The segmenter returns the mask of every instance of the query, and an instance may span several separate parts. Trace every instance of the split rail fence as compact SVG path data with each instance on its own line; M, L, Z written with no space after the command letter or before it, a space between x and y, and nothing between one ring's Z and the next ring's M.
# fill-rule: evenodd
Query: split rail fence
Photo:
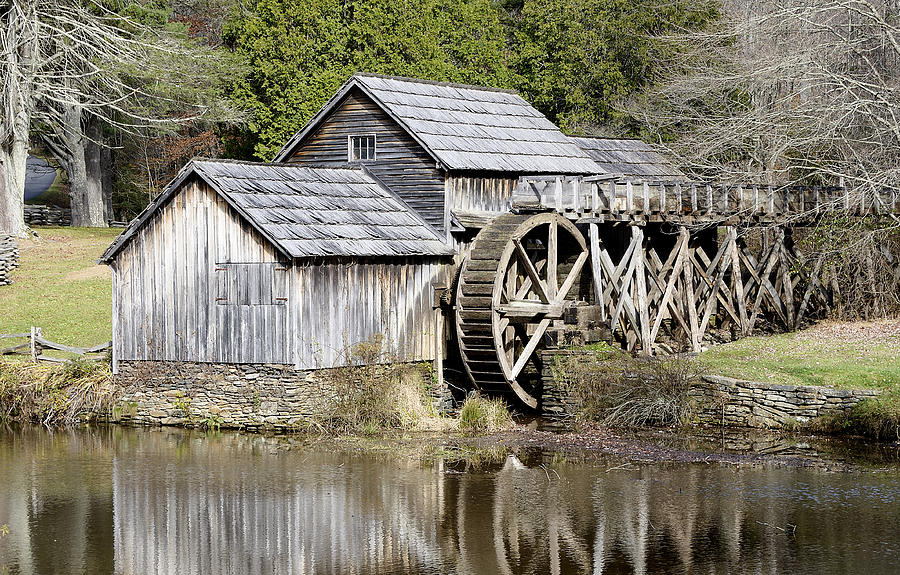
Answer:
M40 327L31 327L29 332L9 334L0 334L0 341L22 339L27 340L4 348L0 346L0 356L13 355L21 355L30 356L33 361L43 361L59 363L65 363L71 361L71 359L56 357L43 353L47 349L60 351L91 359L102 359L106 351L111 349L111 341L91 347L85 348L60 344L44 338Z

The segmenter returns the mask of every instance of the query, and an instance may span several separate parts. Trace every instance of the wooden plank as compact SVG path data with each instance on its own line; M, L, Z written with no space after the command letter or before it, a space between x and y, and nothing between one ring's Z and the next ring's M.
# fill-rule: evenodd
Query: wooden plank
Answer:
M685 306L688 314L688 322L690 327L689 334L691 344L691 348L694 353L698 353L702 350L701 345L702 336L699 330L697 307L697 302L695 301L694 282L693 274L694 266L690 264L683 265L684 285L685 292L684 295ZM687 231L683 226L680 230ZM695 249L688 246L689 250Z
M681 274L687 254L687 247L689 235L686 229L682 227L676 245L672 250L675 255L673 264L666 263L660 271L661 279L665 280L667 274L669 276L668 281L659 304L655 321L652 326L649 332L647 341L649 342L648 347L655 341L662 323L666 310L669 306L675 287L676 282Z
M785 228L778 228L776 232L776 239L780 256L780 265L784 291L784 302L786 310L787 322L788 331L793 331L797 328L796 321L796 317L794 312L793 291L793 286L790 276L790 270L791 264L788 252L785 243Z
M732 233L735 237L735 241L732 242L732 252L731 256L732 272L732 276L734 287L735 304L737 308L742 337L748 335L750 330L749 320L747 314L745 302L744 285L738 252L738 248L736 238L736 231L732 228Z

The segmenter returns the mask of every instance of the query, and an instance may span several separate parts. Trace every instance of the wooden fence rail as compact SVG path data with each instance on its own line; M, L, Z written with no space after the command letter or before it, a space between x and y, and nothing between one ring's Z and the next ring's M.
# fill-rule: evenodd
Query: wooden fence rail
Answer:
M26 339L27 341L0 349L0 356L7 355L29 355L33 361L45 361L59 363L64 363L72 360L43 354L45 349L50 349L78 355L90 359L102 359L95 354L101 354L111 348L111 341L87 348L72 346L57 343L44 338L40 327L31 327L30 332L7 334L0 334L0 340L9 339Z

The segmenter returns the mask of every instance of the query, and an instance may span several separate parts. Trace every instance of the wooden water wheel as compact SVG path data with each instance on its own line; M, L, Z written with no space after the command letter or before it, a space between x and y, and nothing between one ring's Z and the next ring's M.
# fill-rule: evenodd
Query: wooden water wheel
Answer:
M462 361L471 380L479 389L491 392L512 393L529 406L537 408L536 377L540 361L537 350L543 347L544 335L553 322L562 318L588 256L585 240L575 225L556 213L505 214L495 219L477 235L461 267L456 296L456 326Z

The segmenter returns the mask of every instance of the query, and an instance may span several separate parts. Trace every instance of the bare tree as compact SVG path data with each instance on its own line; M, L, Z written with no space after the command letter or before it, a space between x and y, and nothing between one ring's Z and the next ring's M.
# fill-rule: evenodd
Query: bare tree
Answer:
M727 1L721 23L712 29L669 39L675 48L661 83L630 107L660 140L666 140L680 162L699 176L728 180L756 178L772 183L838 183L841 178L855 190L892 188L900 182L900 18L896 4L890 0L823 0L811 3L802 0Z
M102 176L99 164L102 125L131 131L152 128L164 128L174 121L189 121L210 114L210 102L223 107L196 87L209 85L213 59L211 53L111 11L100 0L0 0L0 22L3 83L0 102L6 113L0 126L0 232L25 233L22 220L25 158L30 134L36 131L70 177L74 225L106 226L107 209L103 202Z
M721 22L709 29L669 38L671 59L659 67L665 71L656 86L626 106L689 172L700 179L774 184L845 185L855 201L874 197L877 192L900 187L900 11L896 0L725 0ZM832 286L841 314L858 317L900 312L898 268L900 224L896 219L838 219L822 220L818 230L808 230L801 243L802 250L824 256L822 280Z

